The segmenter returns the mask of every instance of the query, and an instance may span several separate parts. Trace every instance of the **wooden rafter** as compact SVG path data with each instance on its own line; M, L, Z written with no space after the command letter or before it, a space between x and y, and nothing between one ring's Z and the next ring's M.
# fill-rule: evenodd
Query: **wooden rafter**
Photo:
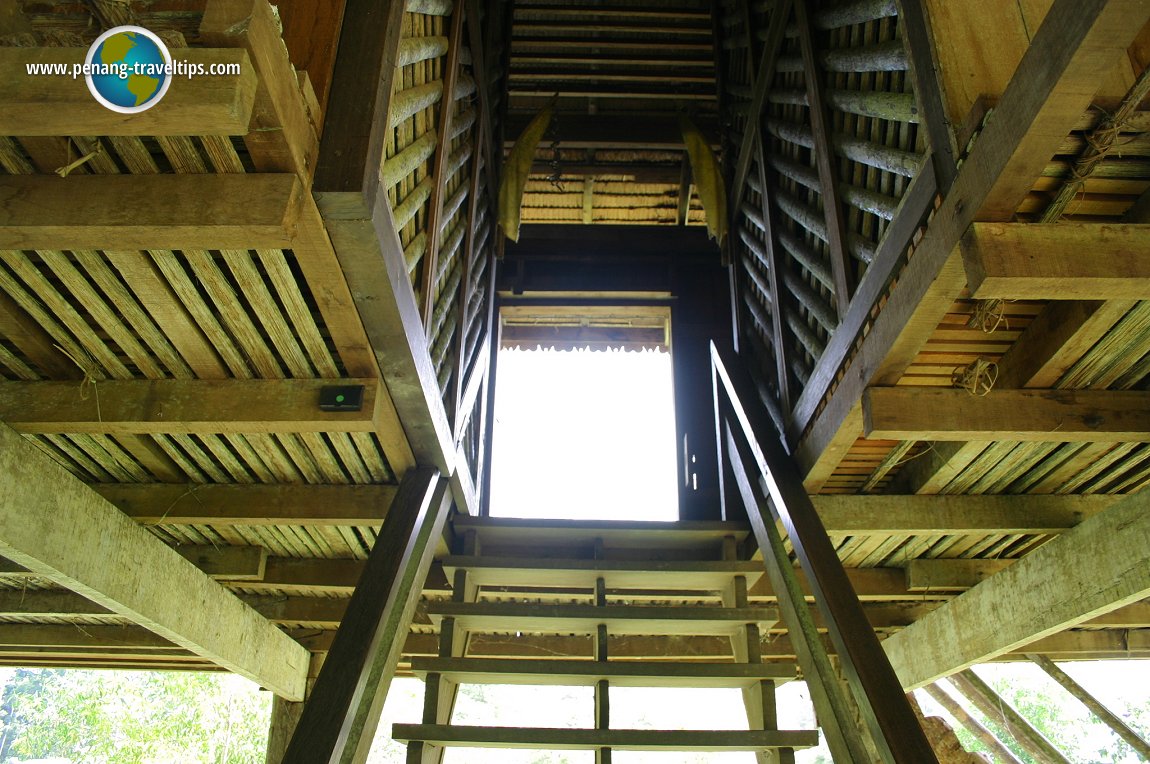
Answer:
M287 698L302 699L308 663L307 652L182 557L124 515L5 425L0 427L0 528L0 555L139 624L206 659L248 677ZM200 603L198 608L188 609L187 602Z
M845 316L849 308L854 282L851 256L847 247L844 217L838 189L839 184L836 176L820 68L817 59L806 0L794 0L795 15L804 70L804 78L809 119L814 140L813 154L818 172L835 295L839 316Z

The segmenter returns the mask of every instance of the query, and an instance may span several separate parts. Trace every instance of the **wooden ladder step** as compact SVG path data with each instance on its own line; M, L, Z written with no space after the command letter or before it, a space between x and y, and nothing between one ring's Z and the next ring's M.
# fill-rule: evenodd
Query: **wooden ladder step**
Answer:
M796 664L779 662L751 664L724 662L705 662L693 663L646 661L621 661L607 662L567 660L461 658L417 658L412 659L412 671L422 678L432 672L459 683L582 686L593 686L600 680L608 680L612 686L637 687L747 688L761 681L773 681L780 684L796 677Z
M481 586L519 585L547 587L594 587L598 578L603 578L607 587L615 589L674 589L704 591L717 591L730 584L734 577L743 575L752 586L766 572L762 561L647 560L577 559L449 556L442 559L442 566L449 579L457 568L467 570L471 582Z
M778 622L778 609L773 607L731 608L696 606L632 606L614 605L599 607L593 605L479 602L469 603L441 601L428 603L427 613L437 627L444 617L454 617L459 627L467 631L489 632L566 633L594 633L599 625L605 624L613 635L728 635L745 624L758 624L761 629L769 629Z
M611 549L697 549L701 547L719 545L726 536L740 542L751 534L747 523L708 521L682 521L670 522L549 520L479 517L459 515L451 521L456 535L475 530L482 547L537 549L541 547L590 549L598 540Z
M394 724L391 738L401 742L421 741L441 746L539 749L544 750L582 750L604 748L619 750L678 751L692 752L757 751L781 748L808 748L818 744L819 734L817 730L708 730L586 729L466 726L461 725Z

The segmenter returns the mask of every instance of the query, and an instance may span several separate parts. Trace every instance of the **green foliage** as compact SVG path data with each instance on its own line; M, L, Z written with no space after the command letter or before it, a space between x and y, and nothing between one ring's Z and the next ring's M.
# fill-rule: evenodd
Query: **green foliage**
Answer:
M0 742L0 762L16 762L27 759L57 757L87 764L263 764L271 697L233 676L188 672L77 671L18 669L4 687L0 708L3 738Z

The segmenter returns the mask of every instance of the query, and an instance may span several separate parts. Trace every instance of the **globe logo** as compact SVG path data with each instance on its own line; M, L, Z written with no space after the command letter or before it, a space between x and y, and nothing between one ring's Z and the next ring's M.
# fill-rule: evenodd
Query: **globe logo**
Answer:
M143 112L158 103L166 93L172 80L172 59L167 47L153 32L137 26L119 26L105 32L96 39L87 52L84 69L87 86L95 99L110 110L126 114Z

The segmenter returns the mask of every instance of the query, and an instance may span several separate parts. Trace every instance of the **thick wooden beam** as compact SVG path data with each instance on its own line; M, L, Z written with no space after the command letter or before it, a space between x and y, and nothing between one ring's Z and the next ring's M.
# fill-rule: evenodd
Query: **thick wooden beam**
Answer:
M344 16L336 54L316 174L316 190L361 193L368 208L374 204L379 190L379 172L383 160L385 137L390 125L389 112L396 72L406 0L387 0L383 4L372 0L349 0L345 5Z
M0 177L0 250L40 249L121 250L167 249L271 249L291 247L302 187L295 176L286 174L164 175L72 175L65 177L34 175Z
M316 198L390 395L398 413L417 463L434 465L447 475L454 471L455 447L453 435L442 400L426 334L407 273L402 246L393 224L391 210L386 196L378 199L373 207L365 208L363 195L353 193L321 193Z
M96 484L92 488L140 524L237 526L241 525L380 526L397 489L392 485L210 485L188 484ZM881 495L820 495L810 497L829 535L963 535L1060 534L1118 502L1121 496L1096 494L1092 495L950 495L928 496Z
M980 559L917 559L909 561L906 570L906 589L920 592L966 590L1013 564L1014 560L1007 559L984 560Z
M1129 495L1106 511L1086 521L944 605L884 642L884 647L904 688L917 688L969 666L986 661L1074 625L1150 596L1150 494ZM1001 619L1002 607L1011 607L1011 618Z
M0 555L97 603L216 664L247 677L288 699L302 699L309 660L305 650L145 529L136 524L5 425L0 429Z
M826 360L825 373L796 406L794 427L787 432L798 444L796 452L811 489L819 486L860 432L859 402L867 386L895 384L926 342L967 282L957 244L972 221L1010 221L1024 197L1088 106L1104 74L1121 57L1150 15L1150 7L1135 0L1055 0L991 118L979 137L883 307L855 353L854 343L866 321L847 323L835 334L848 333ZM815 415L834 379L841 379L822 412ZM863 319L871 310L874 300L863 305Z
M318 678L283 759L283 764L347 763L365 761L373 740L387 690L404 646L404 642L435 547L450 508L447 480L434 468L415 468L404 478L369 560L362 580L348 605L348 610Z
M877 387L867 390L863 400L864 430L867 437L879 439L955 441L1136 442L1150 439L1150 394L1142 391L1044 390L995 390L984 396L974 396L964 390L943 388Z
M980 299L1030 299L1071 300L1150 299L1150 225L1124 224L1043 224L975 223L962 238L962 251L971 296Z
M391 485L252 485L154 484L97 484L92 488L139 524L232 526L242 525L380 526L396 493L396 487Z
M373 432L376 428L377 410L383 396L377 380L107 380L96 383L92 390L70 382L0 382L0 419L21 433L188 434L317 432ZM319 406L320 390L334 383L364 386L363 409L346 413L322 411Z
M81 81L67 75L29 75L27 67L79 67L84 63L85 48L30 48L0 47L0 100L6 107L0 115L0 134L22 136L54 136L71 135L92 136L243 135L247 133L254 102L257 78L246 51L234 49L179 49L171 51L174 61L188 61L193 66L238 66L238 74L219 74L191 77L178 77L160 102L142 113L127 115L112 111L95 101Z

